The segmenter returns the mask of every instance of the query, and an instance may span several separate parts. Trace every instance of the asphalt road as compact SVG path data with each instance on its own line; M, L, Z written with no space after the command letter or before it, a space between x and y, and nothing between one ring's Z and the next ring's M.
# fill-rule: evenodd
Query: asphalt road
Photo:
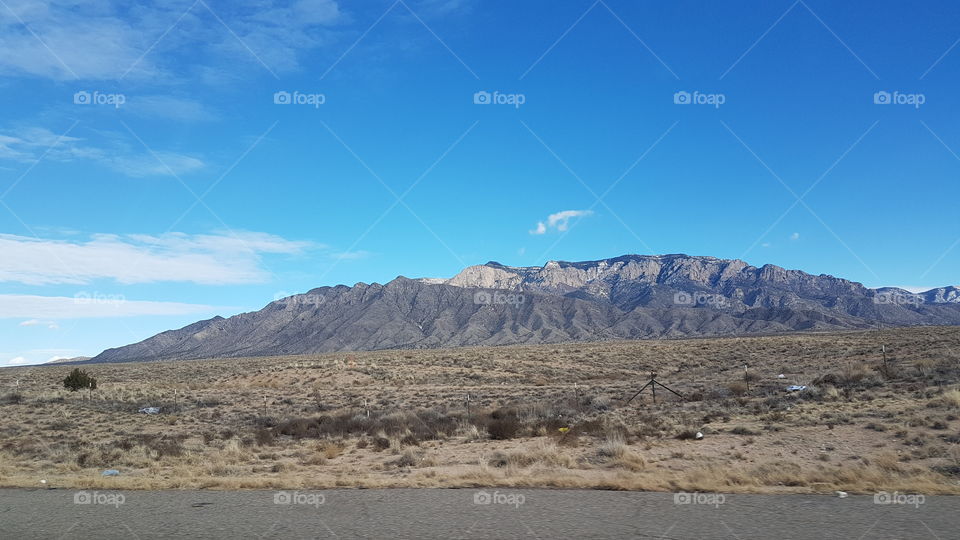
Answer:
M664 493L556 490L435 490L399 489L395 490L259 491L228 492L208 491L95 491L0 489L0 539L156 538L445 538L543 538L786 539L947 539L960 537L960 497L927 497L922 500L900 498L897 504L876 504L873 496L741 495L679 495Z

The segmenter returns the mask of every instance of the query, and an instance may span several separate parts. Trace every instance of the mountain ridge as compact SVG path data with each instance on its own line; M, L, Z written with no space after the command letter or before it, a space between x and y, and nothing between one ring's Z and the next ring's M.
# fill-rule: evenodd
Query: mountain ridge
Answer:
M89 362L102 362L321 353L338 351L549 343L580 341L689 337L868 328L880 323L892 325L960 324L960 290L950 285L915 294L895 288L869 289L859 283L825 274L817 276L768 264L758 267L736 259L671 254L667 255L627 255L593 261L551 261L540 267L511 267L495 262L467 267L451 278L396 278L385 284L373 283L314 288L305 293L276 300L260 310L226 318L216 317L162 333L135 344L104 351Z

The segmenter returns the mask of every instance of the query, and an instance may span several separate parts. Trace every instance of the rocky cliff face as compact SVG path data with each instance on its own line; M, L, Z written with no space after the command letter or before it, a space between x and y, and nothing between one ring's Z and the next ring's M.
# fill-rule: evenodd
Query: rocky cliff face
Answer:
M662 302L657 302L651 297L659 293L686 291L701 296L705 293L722 296L723 300L714 297L715 304L723 303L728 309L739 310L758 307L817 306L843 296L871 297L871 291L859 284L825 275L815 276L796 270L788 270L772 265L757 268L739 260L724 260L711 257L692 257L684 255L665 255L661 256L629 256L590 262L551 262L542 267L508 267L494 263L470 267L444 283L467 288L493 288L556 294L566 294L576 291L582 296L609 301L624 309L631 309L652 303L668 307Z
M359 283L354 286L324 287L270 303L259 311L227 318L218 317L162 333L136 344L105 351L91 361L97 362L317 353L334 351L541 343L587 340L633 339L868 328L880 322L887 325L960 324L960 304L957 287L945 287L916 295L897 289L868 289L857 283L826 275L816 276L771 265L755 267L742 261L681 255L629 256L585 262L550 262L542 267L510 267L494 263L469 267L450 279L396 279L384 285Z

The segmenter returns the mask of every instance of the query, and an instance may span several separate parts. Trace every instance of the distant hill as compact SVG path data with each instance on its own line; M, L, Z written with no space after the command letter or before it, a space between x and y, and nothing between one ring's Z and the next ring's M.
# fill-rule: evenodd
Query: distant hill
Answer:
M67 358L62 358L49 361L44 364L59 364L64 363L85 362L91 360L91 357L83 356L77 356L79 357Z
M156 335L142 342L104 351L91 362L120 362L146 360L274 355L402 348L432 348L483 345L712 336L867 328L877 325L960 325L960 296L956 287L946 287L915 294L897 288L869 289L858 283L827 275L816 276L771 265L755 267L743 261L682 255L630 256L583 262L550 262L542 267L510 267L493 262L464 269L453 278L395 279L386 284L323 287L272 302L259 311L224 318L217 317Z

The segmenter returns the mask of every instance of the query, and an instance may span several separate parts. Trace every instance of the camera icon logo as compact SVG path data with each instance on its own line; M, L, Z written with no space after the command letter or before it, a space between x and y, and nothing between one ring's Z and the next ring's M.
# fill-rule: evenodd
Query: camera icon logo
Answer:
M885 505L893 503L893 498L890 493L884 491L880 491L874 495L874 504Z
M484 105L492 103L491 94L486 91L479 91L473 94L473 103L475 104Z
M677 91L673 96L673 100L674 104L678 104L683 105L691 103L691 94L686 91Z
M679 492L674 494L674 505L686 505L692 503L692 497L690 493L683 492Z
M492 304L493 299L491 293L484 291L479 291L474 294L474 304L481 305L488 305Z
M892 103L891 94L886 91L879 91L873 94L873 100L874 104L883 105Z
M86 491L80 491L74 495L74 504L92 504L93 499L90 493Z
M689 293L683 291L679 291L674 294L674 305L681 305L692 306L696 304L694 297Z
M274 494L274 504L281 505L287 505L292 504L293 498L289 492L285 491L281 491Z
M474 494L474 503L480 505L487 505L492 503L492 498L490 494L484 491L481 491Z
M286 91L279 91L275 92L273 98L274 104L283 105L291 104L292 102L291 94Z
M91 96L90 92L86 91L77 91L73 96L73 100L74 104L86 105L91 103Z

